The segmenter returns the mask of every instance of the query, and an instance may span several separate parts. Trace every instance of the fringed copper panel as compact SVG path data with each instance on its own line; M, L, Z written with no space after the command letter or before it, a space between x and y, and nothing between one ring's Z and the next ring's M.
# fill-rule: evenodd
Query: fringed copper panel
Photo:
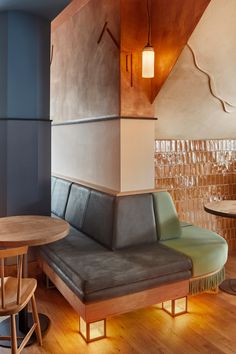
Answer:
M236 140L156 140L155 152L156 187L167 189L171 193L181 220L188 221L205 228L211 229L225 238L228 242L230 251L236 249L236 219L218 217L205 212L203 206L205 202L224 199L236 199Z

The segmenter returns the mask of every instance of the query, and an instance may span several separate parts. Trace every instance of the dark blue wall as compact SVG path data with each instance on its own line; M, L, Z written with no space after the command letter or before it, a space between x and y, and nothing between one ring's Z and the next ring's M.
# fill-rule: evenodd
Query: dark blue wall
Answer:
M1 94L4 98L3 104L0 108L0 118L40 118L49 119L50 80L49 82L50 72L50 22L29 14L17 11L1 13L0 43L2 62L0 65L0 70Z
M13 10L24 11L33 14L40 17L46 18L47 20L51 20L55 18L72 0L0 0L0 11L15 11Z
M50 21L21 11L0 12L0 133L0 216L23 214L50 214L50 185L51 163L51 124L49 118L50 80Z
M50 215L51 197L50 173L51 169L50 151L50 121L46 122L36 121L9 121L7 123L7 143L6 147L7 155L6 171L7 189L7 196L6 215L29 214L46 214Z
M7 72L8 58L7 50L8 46L8 32L7 17L4 13L0 13L0 66L0 117L4 117L7 111L7 76L8 70Z
M7 126L6 121L0 120L0 216L4 216L7 215L7 180L6 182L7 174L7 160L6 146L7 138Z

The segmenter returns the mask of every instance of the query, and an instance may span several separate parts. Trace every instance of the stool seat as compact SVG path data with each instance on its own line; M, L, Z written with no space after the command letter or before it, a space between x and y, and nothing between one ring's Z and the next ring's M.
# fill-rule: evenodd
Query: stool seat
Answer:
M0 308L0 316L3 316L11 314L15 314L22 310L27 304L34 293L36 289L37 285L37 283L36 279L29 278L25 278L21 279L21 296L18 305L16 300L17 294L18 279L13 277L5 277L4 279L5 293L5 306L4 308Z

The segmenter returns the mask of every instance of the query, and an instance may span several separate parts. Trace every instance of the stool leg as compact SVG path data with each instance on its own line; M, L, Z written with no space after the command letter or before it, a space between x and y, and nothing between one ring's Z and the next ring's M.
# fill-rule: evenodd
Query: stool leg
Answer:
M35 298L35 297L34 293L31 299L32 307L32 311L34 322L37 325L35 329L36 334L38 342L39 345L42 346L42 337L40 324L38 314Z
M11 315L11 344L12 348L11 350L12 354L17 354L17 342L16 325L15 314Z

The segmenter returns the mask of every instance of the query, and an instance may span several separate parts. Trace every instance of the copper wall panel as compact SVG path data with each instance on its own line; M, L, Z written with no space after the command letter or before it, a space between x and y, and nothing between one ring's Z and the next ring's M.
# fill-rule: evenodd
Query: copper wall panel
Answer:
M71 12L68 19L64 22L62 21L58 27L54 25L52 35L53 55L51 69L51 117L55 122L73 120L92 117L119 115L120 106L119 81L120 51L106 30L99 44L98 40L105 23L115 39L119 44L120 38L120 6L119 1L101 0L88 1L81 9L78 2L79 11L76 11L76 7L73 7L74 15ZM59 15L57 21L61 20Z
M236 219L224 218L212 215L205 212L203 206L205 202L226 199L236 199L236 140L156 140L155 155L156 187L167 189L171 193L181 220L188 221L216 232L225 238L228 242L230 251L236 250Z
M122 0L118 1L104 0L76 0L52 23L52 35L53 55L51 69L51 117L56 121L74 120L83 118L112 115L138 117L155 117L155 108L152 103L169 74L183 48L210 0L150 0L151 10L152 43L156 52L155 79L143 79L141 67L142 63L142 51L147 42L147 5L146 0ZM107 23L101 41L97 43L105 23Z
M152 0L152 43L156 51L155 62L155 66L156 74L154 79L152 79L152 100L153 102L176 62L180 54L200 19L210 1L211 0Z
M146 1L140 0L121 0L121 51L120 56L121 66L120 70L121 80L121 116L131 116L154 117L154 105L151 105L151 79L142 79L142 51L147 41L147 26L146 5Z
M142 51L147 42L148 25L147 16L147 0L121 0L121 116L154 116L155 114L153 102L176 62L181 52L210 1L211 0L149 0L151 7L151 41L155 51L155 77L152 79L143 79L141 67L142 63Z

